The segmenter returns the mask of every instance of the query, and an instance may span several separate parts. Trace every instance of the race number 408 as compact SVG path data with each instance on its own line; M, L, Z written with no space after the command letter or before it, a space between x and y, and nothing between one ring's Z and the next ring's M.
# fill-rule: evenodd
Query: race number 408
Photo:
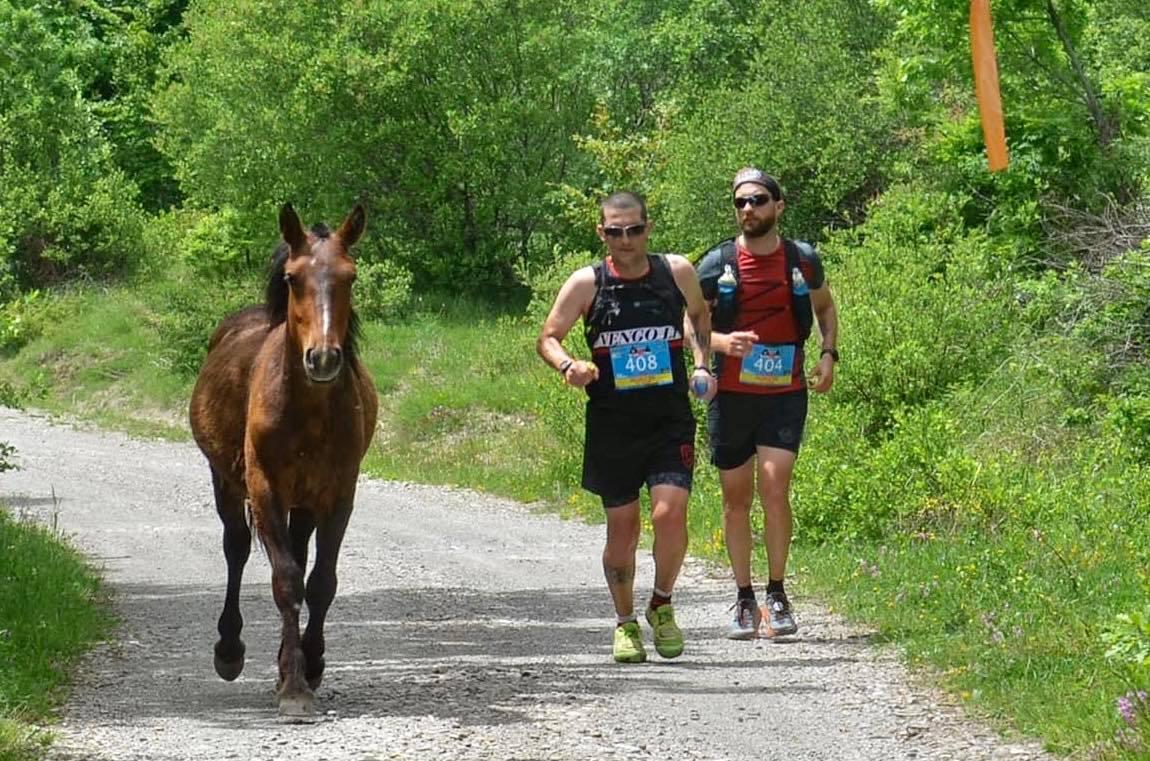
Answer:
M645 354L632 355L628 357L625 366L629 373L644 373L654 371L658 369L658 359L653 353Z

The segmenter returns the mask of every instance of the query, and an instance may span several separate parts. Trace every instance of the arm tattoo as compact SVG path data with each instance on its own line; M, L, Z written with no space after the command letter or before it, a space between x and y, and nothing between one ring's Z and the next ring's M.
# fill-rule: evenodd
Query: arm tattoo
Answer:
M701 361L697 361L698 364L708 364L711 354L711 339L709 327L705 332L700 329L700 319L691 315L690 320L692 329L690 332L690 342L696 357L702 357Z

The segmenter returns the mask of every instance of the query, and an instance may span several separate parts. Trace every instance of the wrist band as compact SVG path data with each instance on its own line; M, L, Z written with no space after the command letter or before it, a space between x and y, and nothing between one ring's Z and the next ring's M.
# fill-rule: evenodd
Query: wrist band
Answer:
M696 365L693 370L696 372L701 370L714 377L714 374L710 368L706 366L702 365Z
M575 360L568 358L562 362L558 369L558 372L563 375L565 375L567 371L573 364Z

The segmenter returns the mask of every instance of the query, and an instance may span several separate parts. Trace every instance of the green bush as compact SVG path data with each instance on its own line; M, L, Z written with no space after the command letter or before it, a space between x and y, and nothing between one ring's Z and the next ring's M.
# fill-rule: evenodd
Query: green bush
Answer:
M515 262L528 255L530 238L546 220L548 183L562 179L577 161L571 135L581 129L593 103L584 73L575 69L595 28L593 11L576 4L549 1L511 7L472 2L366 3L350 1L304 5L274 0L240 4L215 0L192 3L184 17L184 35L167 55L167 75L154 100L159 146L171 163L190 202L206 207L235 206L253 226L287 198L314 219L345 212L356 198L367 202L370 228L382 235L412 242L391 258L434 286L507 284Z
M1133 363L1143 362L1150 347L1150 249L1140 249L1120 256L1107 263L1098 277L1083 279L1079 318L1074 323L1072 335L1085 345L1103 348L1112 367L1121 368Z
M39 307L44 299L40 291L34 290L16 297L0 306L0 353L11 353L21 348L40 333L41 327L38 317L41 311Z
M1110 427L1132 459L1144 465L1150 464L1150 397L1146 396L1130 396L1108 399L1108 413L1105 419L1106 425Z
M1018 311L1012 287L995 244L982 233L966 230L958 213L959 199L913 187L901 187L886 194L873 207L867 223L835 236L825 246L829 277L843 323L841 343L844 355L850 357L850 372L843 372L836 388L836 398L868 409L867 433L873 434L889 425L902 407L919 405L945 396L952 388L977 382L1001 362L1018 336Z
M238 212L228 206L216 212L199 214L189 229L179 249L179 260L191 271L203 276L232 276L251 271L253 242L244 235Z
M161 365L184 377L191 377L198 373L207 349L209 339L220 321L230 313L244 306L262 301L255 280L222 279L209 281L191 279L186 281L166 280L153 285L145 292L145 298L151 309L147 320L149 327L159 335L161 348L158 360Z
M0 257L21 287L50 285L73 279L106 277L131 271L137 262L142 246L143 215L135 201L136 189L120 172L105 167L89 167L89 171L107 173L101 177L81 176L83 171L74 167L48 174L36 174L35 180L15 167L5 170L0 149Z
M960 416L943 400L897 411L888 427L875 442L865 435L871 413L863 406L835 403L813 415L795 479L794 500L798 523L797 535L805 541L821 542L833 539L881 539L887 536L952 530L959 525L985 525L988 507L973 496L970 487L980 466L967 450L961 433Z
M93 104L85 98L100 64L101 47L90 26L80 15L47 3L24 9L7 0L0 0L0 48L8 53L0 62L5 85L0 91L0 261L21 287L36 286L82 277L102 277L131 269L139 252L143 216L137 201L137 187L115 164L110 143Z
M891 129L876 103L872 70L874 47L885 37L886 24L873 4L811 1L780 6L752 6L727 23L720 23L713 35L728 41L721 49L701 54L694 73L683 76L684 89L674 91L667 100L680 107L683 114L663 130L652 166L654 196L659 208L658 221L679 251L700 252L735 230L729 183L739 167L752 163L779 176L789 203L782 220L783 231L792 237L817 240L826 228L852 223L862 211L862 202L880 183L881 149ZM753 43L724 70L714 63L749 41L739 33L744 22L750 39L757 39L767 29L772 45ZM697 77L720 75L704 89L697 88ZM678 33L693 43L693 28Z
M543 264L520 267L517 273L518 280L529 289L530 295L529 302L525 312L528 323L537 333L541 328L563 284L579 268L589 266L600 259L597 255L585 250L568 250L557 246L552 249L550 260ZM585 343L580 339L575 345L583 348L585 353ZM574 340L569 335L569 343Z
M1119 614L1103 634L1103 640L1109 646L1106 655L1117 663L1139 686L1150 686L1150 607L1145 610Z
M354 293L355 308L360 315L371 320L384 322L402 319L408 312L412 299L413 274L401 264L388 260L378 261L361 261L357 262L357 276Z
M181 271L192 277L209 279L238 277L263 273L278 236L274 216L265 222L265 240L261 242L248 229L240 214L230 206L214 211L187 208L170 210L150 218L144 230L144 242L147 266L142 268L151 278L164 277L174 271Z
M1103 632L1102 639L1108 646L1105 656L1130 680L1130 689L1115 700L1117 714L1120 719L1113 743L1108 744L1108 748L1119 754L1128 753L1135 758L1144 758L1143 752L1150 751L1150 607L1144 609L1117 615L1111 625Z
M891 516L891 507L885 495L875 494L876 490L886 486L866 470L872 451L870 440L864 435L869 425L869 411L861 405L840 402L832 398L825 402L816 397L812 402L801 454L797 461L792 496L795 518L795 539L804 543L819 543L835 537L854 539L881 534Z

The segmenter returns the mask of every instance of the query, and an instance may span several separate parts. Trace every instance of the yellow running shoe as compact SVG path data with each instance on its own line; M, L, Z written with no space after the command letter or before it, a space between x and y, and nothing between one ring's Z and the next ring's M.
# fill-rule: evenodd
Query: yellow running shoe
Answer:
M639 625L636 621L630 621L616 626L614 634L613 651L614 661L622 663L643 663L646 659L646 653L642 641Z
M683 652L684 642L682 631L675 622L672 604L667 603L656 608L648 608L646 612L646 619L652 628L655 647L660 656L667 658L675 658Z

